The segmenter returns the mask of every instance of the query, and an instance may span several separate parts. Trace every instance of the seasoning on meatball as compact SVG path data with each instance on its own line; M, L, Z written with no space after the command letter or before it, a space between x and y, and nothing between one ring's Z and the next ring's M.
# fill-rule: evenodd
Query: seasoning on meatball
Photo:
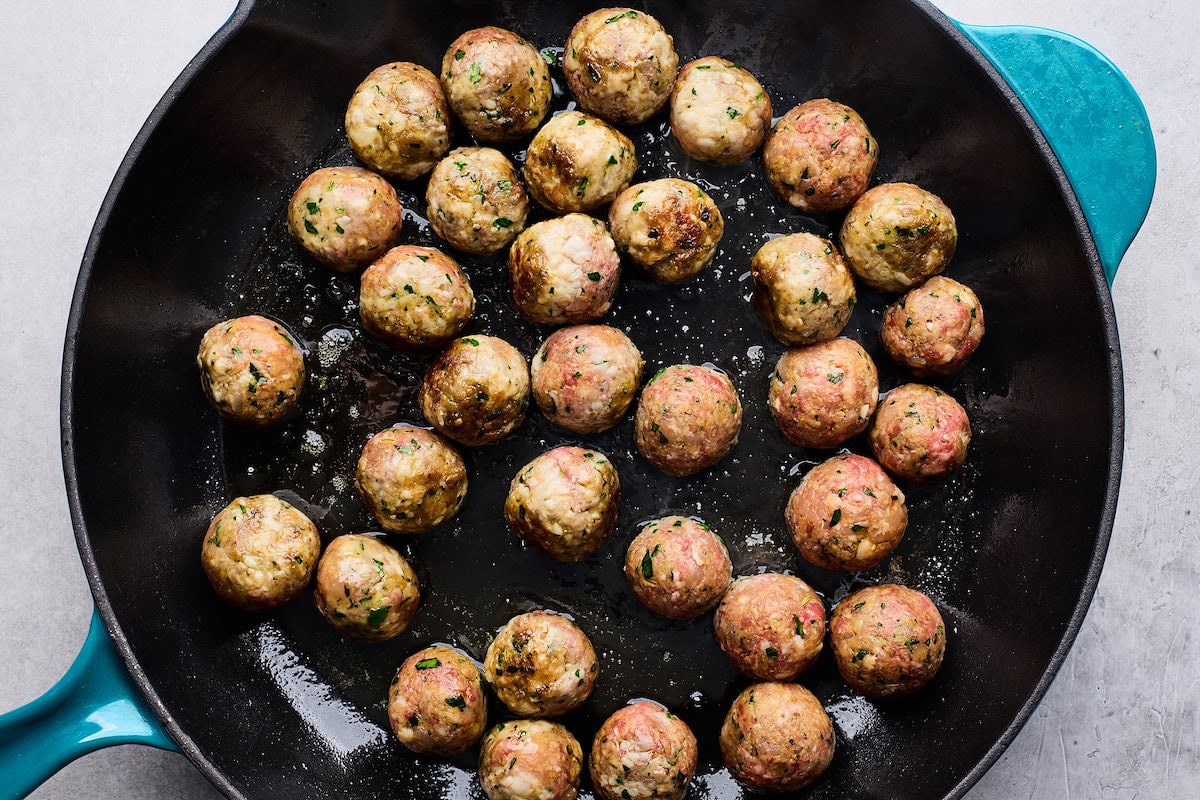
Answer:
M654 376L642 391L635 417L635 441L643 456L665 473L675 476L691 475L715 464L727 456L738 442L742 419L742 406L732 382L726 374L713 368L682 364L666 367Z
M514 300L519 310L533 321L545 324L572 324L594 320L609 311L620 277L620 261L612 238L602 222L583 214L573 213L534 224L518 236L509 252L508 260Z
M772 109L771 102L760 82L746 69L724 58L707 56L688 63L680 71L670 98L670 119L672 132L681 149L692 158L727 165L738 163L753 154L762 143L771 125Z
M802 447L833 448L866 429L878 402L878 375L873 361L858 343L848 338L840 337L829 341L787 351L778 361L769 383L768 404L773 417L788 440Z
M364 329L372 335L400 349L421 351L440 347L463 331L474 312L475 298L466 276L455 260L436 249L411 245L401 245L390 250L361 274L359 310Z
M839 335L850 319L857 299L853 278L840 254L829 240L807 233L798 233L780 237L767 242L756 253L751 262L751 273L754 284L754 305L760 317L773 335L788 346L801 346L829 340Z
M725 544L705 523L683 516L669 516L647 523L629 545L625 559L625 577L632 591L642 604L652 612L674 619L691 619L710 610L720 602L732 579L732 564Z
M560 716L576 709L584 703L593 689L599 670L595 651L589 639L570 618L550 611L535 611L515 616L499 631L485 653L484 675L501 701L515 714L538 718Z
M480 668L464 654L447 646L435 645L423 649L410 656L402 663L390 685L387 709L391 727L400 742L414 752L450 756L464 752L478 740L487 726L487 700Z
M290 334L278 323L258 315L249 315L221 322L207 330L202 338L197 357L203 391L220 415L229 421L264 426L274 424L284 418L298 403L306 375L303 355Z
M861 116L848 106L826 99L814 99L793 108L778 121L768 137L763 152L764 164L768 181L774 191L793 206L807 213L821 213L841 210L852 204L866 190L878 160L878 143L871 134Z
M544 341L531 362L533 394L544 415L554 424L577 433L596 433L614 426L626 413L640 385L644 362L638 349L624 333L617 329L602 325L583 325L559 329Z
M722 725L719 741L724 762L734 777L752 789L764 791L795 791L811 784L827 769L834 755L835 737L832 722L819 701L807 688L795 683L768 682L750 685L736 698Z
M425 418L444 435L462 444L473 446L491 443L507 436L525 420L530 388L529 370L523 355L510 344L497 337L474 335L453 341L431 365L425 375L419 393L419 404Z
M454 150L434 167L426 192L428 219L435 233L456 249L472 254L490 255L509 245L525 226L529 204L525 190L512 163L499 150L483 147L461 147Z
M891 183L874 187L860 197L848 213L841 227L840 238L844 255L853 273L871 287L884 292L902 292L941 272L955 252L958 235L954 215L939 197L914 185L906 183Z
M562 724L541 720L516 720L497 724L485 737L481 746L479 761L480 784L489 800L575 800L582 768L582 748L575 738Z
M396 426L377 433L367 442L357 463L355 485L366 506L383 530L392 533L417 534L426 532L456 515L467 493L468 481L465 465L461 457L449 443L436 433L412 426Z
M574 111L566 111L552 117L535 136L528 147L523 171L530 195L543 206L557 214L587 211L611 202L629 183L638 166L634 146L628 137L599 118Z
M271 494L236 498L215 516L205 534L201 552L201 560L204 571L217 594L225 601L246 611L266 611L287 603L301 593L309 583L320 553L320 537L317 529L307 516L290 504Z
M710 196L694 183L674 178L667 178L630 186L619 195L610 207L609 222L613 237L619 250L644 269L651 280L666 284L677 283L696 274L711 262L724 231L724 221L718 208Z
M387 181L374 173L358 167L330 167L316 170L303 180L291 198L288 209L288 229L310 255L336 270L347 272L371 262L393 245L400 235L403 209L395 191Z
M393 62L379 67L368 74L352 95L345 114L345 127L349 143L356 156L370 168L387 176L403 180L413 180L429 172L449 149L453 130L449 106L436 76L424 67L410 62Z
M441 75L450 104L468 131L480 141L495 142L512 142L535 131L549 109L552 87L547 64L537 49L519 35L501 28L489 26L465 32L450 45L442 60Z
M581 561L596 552L611 535L616 523L620 502L620 483L618 473L608 458L595 451L573 446L561 446L545 452L527 465L513 478L504 507L505 518L516 534L561 562Z
M896 548L904 534L908 522L904 495L875 461L858 455L845 454L834 457L811 469L790 497L784 514L790 535L804 558L816 566L839 571L857 571L876 566Z
M697 740L687 724L658 703L643 700L631 703L612 714L601 726L595 736L589 758L589 770L594 789L603 800L625 800L629 798L666 798L670 800L683 800L697 765Z
M881 334L884 347L893 360L919 377L948 375L962 368L971 357L979 345L985 330L983 311L977 296L970 288L954 280L941 276L934 276L922 285L911 290L885 311Z
M317 609L334 628L348 638L366 642L380 642L394 638L406 629L417 611L420 595L417 575L399 552L377 537L361 534L347 534L335 538L327 547L318 564L314 598Z
M930 598L918 591L899 585L881 585L865 588L846 597L834 610L830 623L831 645L839 671L846 682L853 688L872 698L884 698L911 693L926 685L939 670L945 654L946 634L942 616Z
M869 436L872 450L882 466L894 476L919 482L934 481L944 478L964 464L971 437L971 428L966 412L954 398L936 388L919 384L906 384L890 391L881 402L870 429Z
M777 573L762 573L739 578L729 587L714 616L714 630L718 644L741 673L758 680L790 680L808 669L816 660L822 650L826 624L825 610L821 599L807 583L795 576Z

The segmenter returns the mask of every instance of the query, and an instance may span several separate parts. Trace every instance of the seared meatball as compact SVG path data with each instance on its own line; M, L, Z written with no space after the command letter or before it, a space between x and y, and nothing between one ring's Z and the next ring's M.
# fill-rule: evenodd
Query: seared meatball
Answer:
M268 494L236 498L216 515L206 531L201 551L202 566L216 593L225 601L246 611L266 611L285 604L300 594L308 584L320 553L320 538L317 528L305 514L286 502Z
M225 321L211 327L202 338L197 357L203 391L221 416L234 422L265 426L280 422L298 403L306 375L303 355L290 334L278 323L258 315L249 315Z
M410 426L396 426L377 433L367 442L357 463L355 485L366 506L383 530L393 533L422 534L453 517L460 509L468 488L467 472L463 460L451 445L436 433Z
M652 612L674 619L691 619L717 606L732 580L732 565L725 544L705 523L685 517L670 516L648 522L629 545L625 559L625 577L635 596Z
M387 707L390 724L400 742L414 752L451 756L467 750L479 739L487 725L487 700L481 672L477 665L461 652L446 646L435 645L416 652L404 661L391 682Z
M524 421L530 389L529 371L524 356L504 340L492 336L476 335L458 339L451 343L433 363L425 374L419 393L419 404L425 418L443 434L465 445L474 446L491 443L508 435Z
M519 310L535 322L546 324L573 324L598 318L609 310L620 278L620 261L612 238L600 221L583 214L574 213L535 224L518 236L509 252L508 261L512 282L514 300Z
M470 133L480 141L495 142L512 142L535 131L549 109L552 89L548 68L539 51L519 35L501 28L489 26L465 32L450 45L442 60L441 75L451 106Z
M787 527L802 556L814 565L838 571L860 571L877 565L896 548L904 534L908 522L904 495L875 461L858 455L844 454L833 457L810 470L790 497L785 513Z
M878 402L878 375L873 361L858 343L848 338L839 337L826 342L787 351L778 361L769 383L768 404L773 417L788 440L799 446L817 448L833 448L866 429Z
M551 211L558 214L587 211L611 202L629 183L638 166L634 146L628 137L600 119L575 111L566 111L555 116L535 135L527 150L524 174L531 197Z
M709 195L693 183L675 178L667 178L631 186L620 194L610 208L609 221L613 237L620 251L643 268L651 280L666 284L677 283L696 274L711 262L724 231L724 221L718 208Z
M970 288L954 280L936 275L920 286L911 290L885 311L881 334L883 345L891 358L920 377L948 375L962 368L977 349L985 330L983 311L977 296Z
M479 757L480 784L489 800L572 800L576 798L582 766L582 748L575 738L563 725L543 720L516 720L497 724L484 738Z
M683 364L665 367L643 388L635 418L635 440L640 451L650 462L669 475L680 476L691 475L715 464L728 455L738 442L742 419L742 408L734 386L727 375L713 368Z
M429 180L426 194L429 222L435 233L458 250L473 254L490 255L509 245L525 225L528 212L528 197L512 163L498 150L481 147L462 147L454 150L434 168Z
M544 415L556 425L578 433L596 433L612 427L623 417L631 404L640 385L644 362L638 349L624 333L614 328L601 325L584 325L559 329L543 342L531 362L532 392Z
M841 210L852 204L866 190L878 159L878 145L860 115L848 106L826 99L814 99L791 109L776 123L764 146L763 158L768 181L776 193L793 206L807 213L821 213Z
M338 271L351 271L376 259L396 242L401 231L403 209L395 191L387 181L374 173L358 167L330 167L316 170L303 180L291 198L288 209L288 229L310 255Z
M749 157L758 149L771 125L772 109L771 102L760 82L747 70L724 58L707 56L688 63L681 69L670 97L670 119L672 132L681 149L692 158L728 165L737 163Z
M753 789L767 791L794 791L809 785L823 773L834 757L835 735L831 720L818 699L807 689L799 684L771 682L750 685L736 698L722 725L719 740L724 762L735 778Z
M935 604L921 592L898 585L880 585L860 590L842 600L834 611L831 621L831 645L839 671L850 686L873 698L883 698L914 692L930 681L940 668L946 649L946 635L942 617Z
M624 800L628 798L667 798L671 800L683 800L697 765L697 741L689 726L661 705L644 700L629 704L611 715L597 731L589 758L589 770L595 790L603 800Z
M429 172L449 149L453 131L449 106L436 76L424 67L410 62L394 62L379 67L368 74L352 95L345 114L345 126L349 143L356 156L370 168L385 175L403 180L413 180Z
M762 573L739 578L729 587L714 616L714 629L719 646L743 675L760 680L790 680L806 670L815 662L822 649L826 625L825 609L819 596L806 582L795 576L777 573Z
M504 517L518 535L560 562L581 561L597 551L611 535L616 523L620 502L620 483L618 473L607 457L595 451L573 446L561 446L543 453L523 468L512 481L504 507Z
M850 320L857 297L852 276L840 254L829 240L807 233L797 233L776 238L763 245L751 260L751 272L754 284L754 305L761 319L774 336L787 345L801 346L834 339Z
M364 329L375 337L403 350L425 350L440 347L463 331L473 314L476 300L467 278L455 260L435 249L410 245L392 248L361 275L359 310Z
M593 689L598 673L598 661L590 640L569 618L549 611L535 611L515 616L499 631L487 650L484 668L485 677L492 686L500 700L514 713L537 718L558 716L574 710L584 703Z
M909 183L891 183L874 187L861 196L846 216L840 231L842 250L852 271L870 287L886 292L902 292L941 272L955 252L958 234L953 214L938 196Z
M334 628L348 638L368 642L379 642L394 638L407 628L418 608L420 597L417 575L399 552L377 537L360 534L347 534L335 538L327 547L319 562L314 597L317 609Z
M920 482L940 480L961 467L965 461L971 436L971 428L966 412L954 398L936 388L919 384L906 384L890 391L883 400L872 423L869 435L872 450L882 466L897 477Z

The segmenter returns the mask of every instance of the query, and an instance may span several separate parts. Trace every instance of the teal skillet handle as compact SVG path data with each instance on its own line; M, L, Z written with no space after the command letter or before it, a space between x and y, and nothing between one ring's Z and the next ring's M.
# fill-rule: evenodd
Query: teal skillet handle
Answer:
M1119 69L1104 54L1077 38L1052 30L1019 26L986 27L955 23L1003 76L1043 132L1072 185L1090 226L1107 279L1111 284L1121 260L1147 215L1155 185L1156 155L1150 123L1139 96Z
M94 611L88 635L80 653L65 675L45 694L24 706L0 716L0 800L22 799L67 763L96 749L117 744L140 743L168 750L178 749L162 729L129 676L98 614Z

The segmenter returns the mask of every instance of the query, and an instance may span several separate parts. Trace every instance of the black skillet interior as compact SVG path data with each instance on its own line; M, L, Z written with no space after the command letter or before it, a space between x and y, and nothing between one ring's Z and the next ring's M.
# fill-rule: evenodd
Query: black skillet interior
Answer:
M682 624L642 610L624 585L619 564L638 521L669 510L701 516L726 538L739 574L774 568L801 574L833 604L854 586L894 580L929 593L947 616L951 646L934 684L911 699L874 705L843 686L827 652L804 680L831 710L840 740L833 765L807 798L927 798L959 795L1024 717L1058 662L1082 596L1087 603L1111 522L1120 422L1115 336L1094 256L1041 148L980 64L950 36L936 12L907 1L648 3L673 36L682 62L708 53L728 56L760 76L780 113L806 98L830 96L858 108L881 143L877 180L911 180L940 194L956 213L963 237L948 274L976 288L987 312L988 337L967 370L939 383L967 407L976 433L967 467L933 489L908 486L910 530L895 556L871 572L847 577L813 568L800 560L781 526L781 508L803 472L823 455L788 446L765 413L766 378L781 350L748 306L748 258L769 236L795 231L832 232L839 218L801 216L769 194L757 159L729 169L689 162L671 142L663 116L629 131L639 149L638 180L677 175L706 185L726 215L726 234L714 267L681 288L657 288L628 272L606 322L627 329L646 355L648 375L665 363L710 361L731 374L746 407L742 442L727 461L694 479L666 479L635 454L630 421L584 441L551 428L535 411L513 438L465 453L473 484L460 517L425 537L397 542L421 574L424 604L410 630L389 644L361 645L339 639L305 597L271 617L243 615L219 604L198 567L200 537L212 515L236 493L278 491L310 512L327 540L343 532L372 530L349 481L358 450L371 433L400 420L421 422L413 397L423 362L392 353L363 336L356 322L356 282L312 263L285 235L282 207L298 180L316 166L352 163L340 123L345 102L362 75L386 60L413 60L436 70L444 48L465 29L491 23L513 29L540 46L561 46L573 21L595 5L576 2L260 3L174 98L134 163L96 241L68 368L65 440L82 550L103 608L127 638L137 677L184 748L224 792L235 797L480 797L470 755L450 762L413 757L388 733L384 701L391 673L406 655L429 642L450 642L481 658L489 634L514 613L544 606L572 613L601 652L601 680L585 708L563 720L586 746L600 720L634 696L663 701L691 725L700 740L701 764L692 797L740 797L740 791L721 766L715 739L725 708L743 684L711 640L711 616ZM615 540L582 565L558 565L517 543L498 513L508 481L520 465L548 447L578 440L609 453L620 469L625 499ZM220 319L251 311L276 316L307 342L310 376L300 416L265 434L221 426L200 393L193 357L202 331ZM502 335L529 355L548 331L523 321L514 309L501 259L461 258L480 299L473 331ZM877 332L886 298L865 291L848 331L875 356L884 390L907 380L881 351ZM402 242L438 245L422 218L423 185L396 185L407 210Z

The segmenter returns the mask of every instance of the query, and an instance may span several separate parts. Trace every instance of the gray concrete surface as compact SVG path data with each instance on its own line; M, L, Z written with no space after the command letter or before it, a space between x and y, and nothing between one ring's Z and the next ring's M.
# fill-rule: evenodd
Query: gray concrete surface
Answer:
M1200 288L1192 197L1200 181L1195 109L1200 99L1200 62L1194 58L1194 36L1200 29L1200 4L1179 0L1071 2L1067 0L940 0L947 13L971 22L1038 24L1069 31L1093 43L1119 63L1147 103L1159 149L1159 184L1151 215L1123 264L1114 289L1125 366L1128 417L1124 481L1112 545L1100 588L1071 656L1036 714L1006 754L969 795L970 800L1098 798L1121 800L1200 797L1200 680L1200 604L1194 602L1200 571L1197 501L1199 432L1194 422L1200 354ZM0 138L8 221L0 227L0 503L0 708L10 709L44 692L69 665L85 632L92 605L71 534L59 462L57 406L62 337L75 274L94 217L124 151L162 92L230 11L231 0L179 3L121 0L21 3L5 0L0 40ZM183 757L132 746L98 752L67 767L34 794L34 798L216 798L216 793Z

